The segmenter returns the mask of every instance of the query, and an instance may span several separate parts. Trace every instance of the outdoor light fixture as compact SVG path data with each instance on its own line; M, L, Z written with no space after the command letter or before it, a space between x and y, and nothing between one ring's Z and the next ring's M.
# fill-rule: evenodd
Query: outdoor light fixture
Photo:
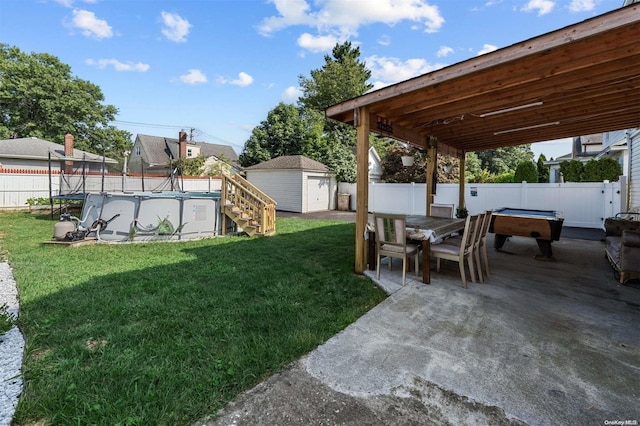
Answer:
M554 122L546 123L524 127L500 131L492 133L495 135L498 135L515 132L520 131L533 129L543 127L551 126L560 124L559 120Z
M509 112L527 108L543 105L543 101L538 101L540 102L536 102L528 104L512 107L491 112L482 114L479 116L482 118L490 116Z

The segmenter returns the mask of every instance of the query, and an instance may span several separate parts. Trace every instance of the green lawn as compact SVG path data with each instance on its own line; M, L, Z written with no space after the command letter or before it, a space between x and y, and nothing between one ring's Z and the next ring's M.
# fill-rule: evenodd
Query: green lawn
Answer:
M25 213L1 213L0 232L6 233L0 251L7 250L20 293L21 312L18 323L27 339L24 363L25 386L14 420L19 424L167 424L190 424L222 407L226 402L327 340L385 298L385 294L369 280L353 274L355 224L280 218L277 222L278 235L266 238L228 237L180 243L157 243L122 245L97 245L72 248L41 244L51 238L54 222L47 216L35 216Z

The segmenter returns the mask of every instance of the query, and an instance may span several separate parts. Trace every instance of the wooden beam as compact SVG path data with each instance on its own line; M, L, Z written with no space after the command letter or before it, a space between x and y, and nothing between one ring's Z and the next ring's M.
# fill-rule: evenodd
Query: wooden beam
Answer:
M426 213L428 217L430 214L430 207L434 200L435 193L434 190L434 175L436 170L437 162L437 152L438 143L434 143L429 145L428 151L429 159L426 169Z
M373 114L369 114L369 118L370 132L376 133L383 136L406 142L424 149L426 148L425 136L409 128L401 126L394 122L385 123L385 117L380 116ZM385 131L385 125L389 126Z
M357 199L356 206L356 224L355 247L355 273L360 274L364 274L366 263L366 247L365 234L368 221L368 180L369 164L368 160L369 142L370 118L367 106L354 110L354 121L356 125L357 133L357 151L356 155L357 167L356 195Z
M610 32L615 33L621 31L627 26L637 24L640 5L630 5L570 26L504 48L425 75L381 89L327 108L326 115L331 118L337 118L342 113L356 108L381 102L435 85L493 67L498 64L521 60L532 55L544 55L547 51L565 46L571 46L578 41L592 39L599 39Z
M459 159L460 163L459 171L460 169L459 182L459 196L458 207L461 208L465 207L465 182L466 170L465 172L466 164L466 153L462 153Z

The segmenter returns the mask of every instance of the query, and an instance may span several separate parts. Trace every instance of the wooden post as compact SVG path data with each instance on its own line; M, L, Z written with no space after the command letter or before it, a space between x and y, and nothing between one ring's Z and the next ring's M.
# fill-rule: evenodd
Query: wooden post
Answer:
M430 207L434 200L435 195L434 190L434 172L436 171L437 161L437 143L431 143L427 140L428 153L429 159L426 170L426 215L429 216L430 214Z
M459 168L460 172L459 179L459 198L458 207L461 208L465 207L465 196L464 198L465 190L465 180L466 156L466 152L463 152L459 159L460 161L460 166Z
M362 107L354 110L357 133L357 153L356 157L357 167L357 173L356 194L357 198L356 209L355 261L355 273L360 274L364 274L366 259L365 253L366 249L365 234L368 221L368 174L369 164L368 160L369 142L369 129L370 123L368 107Z
M221 203L221 215L222 223L221 234L224 235L226 234L226 228L227 224L226 215L226 207L227 199L228 195L227 182L228 177L224 175L222 177L222 187L220 203Z

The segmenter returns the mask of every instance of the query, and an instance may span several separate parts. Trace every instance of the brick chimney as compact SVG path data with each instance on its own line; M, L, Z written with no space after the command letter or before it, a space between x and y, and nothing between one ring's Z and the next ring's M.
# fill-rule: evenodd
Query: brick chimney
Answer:
M182 159L187 157L187 133L183 130L182 129L179 133L179 158Z
M72 159L74 155L74 138L72 134L69 133L64 136L64 151L65 157L70 159L65 159L64 166L64 171L67 175L73 173L73 167L74 163Z

